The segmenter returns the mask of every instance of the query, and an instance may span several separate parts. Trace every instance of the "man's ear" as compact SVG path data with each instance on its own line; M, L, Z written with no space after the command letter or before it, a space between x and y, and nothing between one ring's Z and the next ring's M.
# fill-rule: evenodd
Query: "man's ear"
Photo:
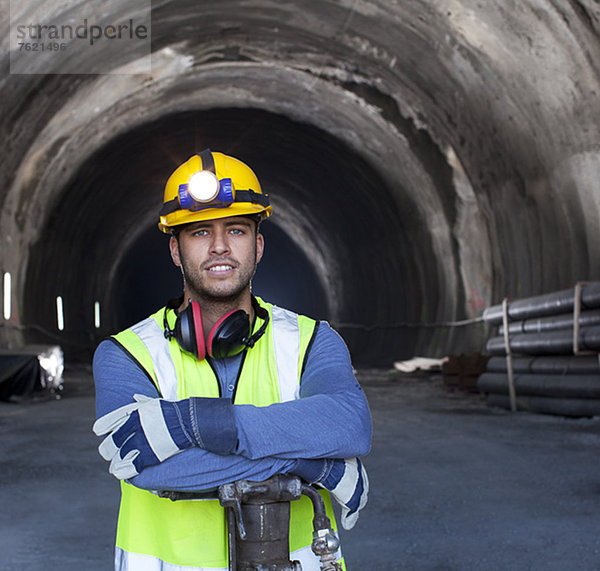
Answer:
M256 263L258 264L260 261L263 255L264 249L264 238L262 234L258 233L256 237Z
M179 267L181 266L181 261L179 251L179 242L175 236L171 236L169 244L171 256L174 264Z

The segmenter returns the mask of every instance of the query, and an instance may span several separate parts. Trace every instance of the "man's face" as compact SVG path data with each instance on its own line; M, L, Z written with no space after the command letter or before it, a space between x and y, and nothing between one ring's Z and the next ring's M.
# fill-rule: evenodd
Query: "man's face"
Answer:
M264 244L262 235L256 232L256 222L249 218L239 216L192 223L182 229L177 240L174 236L170 242L171 253L174 263L182 268L185 282L186 295L198 300L203 299L225 301L237 299L247 288L263 253Z

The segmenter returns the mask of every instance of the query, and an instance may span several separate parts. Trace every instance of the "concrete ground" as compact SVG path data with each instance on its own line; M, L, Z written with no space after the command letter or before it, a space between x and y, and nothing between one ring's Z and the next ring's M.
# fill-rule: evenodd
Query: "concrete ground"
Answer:
M371 404L375 427L373 449L366 461L371 483L370 501L354 530L343 533L343 547L350 570L408 569L423 570L600 570L600 418L570 419L490 409L478 395L448 394L438 376L402 377L386 372L364 372L359 375ZM111 569L119 484L107 472L107 465L96 453L97 440L89 430L93 421L93 386L88 372L68 370L62 399L17 404L0 403L0 570L106 570Z

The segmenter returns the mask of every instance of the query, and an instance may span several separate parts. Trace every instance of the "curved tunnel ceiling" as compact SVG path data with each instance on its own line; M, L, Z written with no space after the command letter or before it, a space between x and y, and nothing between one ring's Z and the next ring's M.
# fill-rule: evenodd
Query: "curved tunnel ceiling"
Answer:
M32 247L24 297L32 301L25 314L27 320L40 319L46 309L44 327L51 328L54 321L53 304L57 294L65 298L65 318L74 330L85 330L95 300L108 309L108 331L128 326L134 316L129 309L143 299L154 299L155 304L142 304L137 319L181 292L181 283L169 260L166 238L156 228L164 181L176 165L207 146L243 158L252 166L272 198L276 215L262 225L267 238L266 257L253 286L259 295L261 273L275 274L275 264L284 275L263 286L265 298L287 284L297 292L278 292L281 302L318 317L359 323L371 320L405 319L405 287L397 276L406 274L408 261L403 258L403 228L397 223L402 214L390 197L391 191L364 160L325 132L261 110L215 109L203 112L188 112L167 116L118 136L79 168L74 179L66 185L40 240ZM285 247L292 253L283 265L269 261L271 248L275 256ZM368 304L363 303L363 292L376 290L380 295ZM396 297L396 311L390 314L389 299ZM73 281L73 270L86 279ZM48 260L53 260L52 272L48 272ZM140 265L146 251L146 265Z
M396 3L357 0L352 2L154 2L152 8L152 74L131 74L137 63L124 53L82 51L78 58L103 58L122 74L61 75L49 59L41 74L11 75L7 54L2 61L0 88L6 112L0 118L2 157L2 270L13 274L13 316L0 333L9 342L16 342L25 327L55 331L54 298L63 295L68 326L57 337L82 345L122 324L128 317L132 260L152 260L163 245L151 235L165 178L182 161L206 146L233 154L252 166L275 205L270 244L274 259L289 258L291 270L309 276L307 290L288 294L286 302L339 324L358 363L385 363L414 354L440 355L449 351L481 349L482 330L391 326L400 322L429 323L473 317L502 297L527 295L569 286L576 280L598 279L600 268L593 246L598 236L600 154L598 4L591 2L526 1L516 4L458 1ZM90 317L94 300L102 302L103 330L95 331ZM273 279L258 275L254 287L274 288ZM165 290L175 287L177 276L165 270ZM132 16L109 4L113 21ZM23 14L35 2L22 2ZM165 295L153 286L151 295Z

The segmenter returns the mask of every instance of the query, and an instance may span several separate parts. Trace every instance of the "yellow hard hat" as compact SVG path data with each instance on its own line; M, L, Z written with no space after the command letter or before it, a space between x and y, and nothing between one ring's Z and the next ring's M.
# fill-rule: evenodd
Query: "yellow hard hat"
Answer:
M267 195L263 193L256 175L248 166L239 160L221 153L207 149L193 156L174 171L166 183L164 194L163 206L160 212L159 229L168 234L173 227L193 222L235 216L259 215L262 220L271 215L273 210Z

